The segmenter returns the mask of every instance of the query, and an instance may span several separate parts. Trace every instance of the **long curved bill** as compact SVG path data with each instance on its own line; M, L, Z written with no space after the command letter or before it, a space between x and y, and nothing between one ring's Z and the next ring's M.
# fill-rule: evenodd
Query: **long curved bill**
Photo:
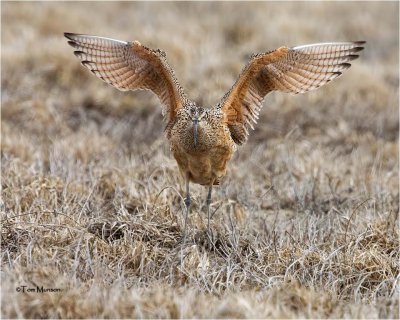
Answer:
M197 145L198 128L198 126L199 120L193 120L194 126L194 147L198 146Z

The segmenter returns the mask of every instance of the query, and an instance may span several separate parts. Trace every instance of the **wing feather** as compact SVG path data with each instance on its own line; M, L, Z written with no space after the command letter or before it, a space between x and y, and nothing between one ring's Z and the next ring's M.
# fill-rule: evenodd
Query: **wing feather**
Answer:
M163 114L168 122L174 121L177 110L183 106L186 102L187 98L183 91L165 57L165 53L159 50L153 50L146 47L137 42L128 42L102 37L70 33L64 33L65 37L69 39L68 43L75 49L74 54L80 59L82 64L98 77L107 83L122 91L130 90L143 89L152 90L158 97L163 107Z
M285 47L266 53L254 55L248 64L244 68L236 82L228 93L223 98L218 106L224 114L224 120L231 132L232 137L236 143L241 144L247 140L248 132L248 127L253 128L253 123L256 123L265 95L273 91L280 91L294 94L301 93L316 89L341 75L347 69L351 66L350 62L358 57L358 52L364 49L364 40L354 42L337 42L306 45L289 48Z

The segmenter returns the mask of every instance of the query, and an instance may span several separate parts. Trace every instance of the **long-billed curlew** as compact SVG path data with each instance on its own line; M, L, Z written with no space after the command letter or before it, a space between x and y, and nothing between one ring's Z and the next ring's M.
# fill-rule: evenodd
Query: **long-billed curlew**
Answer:
M227 165L238 145L242 145L247 139L250 130L257 121L264 97L270 92L279 91L296 94L315 89L340 76L342 72L350 67L350 62L358 57L357 52L363 50L365 41L320 43L289 48L281 47L273 51L254 55L242 71L236 82L217 105L212 108L203 108L187 98L166 59L166 54L160 50L153 50L144 46L137 41L131 42L122 41L101 37L69 33L65 33L69 44L75 49L74 53L89 70L107 83L122 91L140 89L148 89L155 93L160 100L166 125L165 132L171 146L171 150L186 181L186 211L184 227L184 238L186 233L187 220L190 204L189 182L208 186L207 204L208 224L208 231L210 231L210 209L212 186L217 185L226 174Z

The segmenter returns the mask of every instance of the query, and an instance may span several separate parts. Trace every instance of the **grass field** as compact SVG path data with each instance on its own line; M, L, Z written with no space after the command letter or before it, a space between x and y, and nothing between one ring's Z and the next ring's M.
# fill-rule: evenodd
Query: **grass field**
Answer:
M399 318L399 115L399 15L399 2L283 2L230 3L196 2L173 3L109 2L1 2L1 184L1 270L2 318L296 318ZM367 40L366 48L343 77L316 91L296 96L274 93L266 97L257 127L246 145L239 149L230 165L228 177L214 191L212 228L217 241L213 248L206 241L205 187L192 186L193 206L189 221L188 239L184 249L181 244L184 184L163 134L161 110L157 98L148 92L120 92L98 80L79 64L63 35L65 31L99 35L125 40L137 40L150 47L163 49L188 95L200 105L215 105L233 83L250 54L271 50L283 45L291 46L326 41ZM55 290L37 293L37 287Z

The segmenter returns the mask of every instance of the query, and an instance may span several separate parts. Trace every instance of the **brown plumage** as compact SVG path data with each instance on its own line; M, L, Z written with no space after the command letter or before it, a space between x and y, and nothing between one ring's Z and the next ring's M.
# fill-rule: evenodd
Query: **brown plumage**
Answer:
M163 107L163 113L166 123L166 135L170 143L171 150L186 181L186 208L185 229L190 202L189 181L209 187L207 201L209 229L211 193L212 186L219 183L226 174L227 165L238 145L243 144L247 139L250 130L257 121L264 97L271 91L279 91L296 94L315 89L340 76L342 72L350 67L350 62L358 57L356 53L363 49L364 41L316 44L289 48L283 47L270 52L254 55L245 67L231 89L215 107L207 109L198 106L187 98L167 62L165 53L160 50L152 50L135 41L129 42L94 36L65 33L70 45L75 48L75 54L88 69L101 79L120 90L149 89L157 95Z

